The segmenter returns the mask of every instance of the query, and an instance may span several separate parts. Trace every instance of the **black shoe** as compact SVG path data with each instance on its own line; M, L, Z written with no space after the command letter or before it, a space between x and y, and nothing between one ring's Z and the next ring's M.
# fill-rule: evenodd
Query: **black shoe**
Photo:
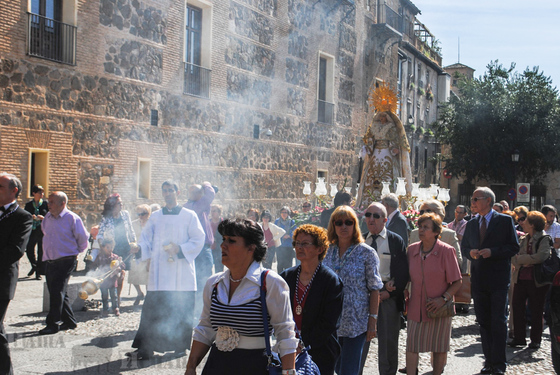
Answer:
M35 272L36 271L35 267L32 266L32 268L27 275L27 277L31 277Z
M401 369L398 369L399 374L400 373L402 373L406 374L407 372L407 368L405 367ZM416 370L416 375L418 375L419 371L418 373L418 367Z
M57 326L47 326L47 327L39 331L39 335L48 335L55 334L59 332L59 327Z
M152 353L154 352L150 353L137 349L133 351L125 353L125 356L131 358L135 358L138 360L148 360L154 354Z
M72 322L68 323L64 323L60 325L60 330L72 330L76 328L77 326L77 324L75 323L71 323Z
M540 343L532 342L527 346L531 349L535 349L535 350L540 348L541 344Z
M483 374L492 374L493 372L493 368L490 366L485 366L481 369L480 373Z
M504 375L505 373L505 371L496 369L494 370L493 370L492 374L495 375Z
M35 279L38 280L42 280L41 275L37 274L36 275Z
M526 346L526 343L521 341L518 341L514 339L507 343L508 346L514 348L522 347Z

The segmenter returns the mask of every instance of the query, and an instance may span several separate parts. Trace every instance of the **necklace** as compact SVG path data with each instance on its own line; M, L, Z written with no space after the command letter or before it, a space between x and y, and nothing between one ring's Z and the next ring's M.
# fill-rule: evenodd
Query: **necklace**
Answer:
M301 304L302 304L312 283L314 278L318 271L321 265L321 263L319 263L305 290L300 300L299 295L298 297L299 291L300 273L302 268L301 265L298 268L297 278L296 280L295 297L296 305L295 312L298 316L302 314L302 308Z
M236 283L238 283L242 281L243 279L243 277L239 279L233 279L230 273L229 277L230 281Z
M423 244L421 244L421 246L420 251L422 255L422 258L424 261L427 257L432 251L435 246L437 240L428 251L424 251L423 248Z

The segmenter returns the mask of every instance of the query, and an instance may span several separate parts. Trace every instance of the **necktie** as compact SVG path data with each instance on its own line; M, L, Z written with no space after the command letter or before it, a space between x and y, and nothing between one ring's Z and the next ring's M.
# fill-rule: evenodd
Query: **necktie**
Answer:
M377 244L376 239L380 236L377 234L374 235L372 234L371 233L369 237L371 241L370 246L375 249L377 250Z
M486 220L485 216L481 216L481 222L479 230L479 234L480 240L479 244L481 244L483 241L484 240L487 228Z

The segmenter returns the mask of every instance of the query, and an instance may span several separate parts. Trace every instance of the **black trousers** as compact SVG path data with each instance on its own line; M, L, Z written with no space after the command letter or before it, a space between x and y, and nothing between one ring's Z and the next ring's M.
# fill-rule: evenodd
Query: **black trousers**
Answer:
M472 289L475 313L479 324L483 351L485 358L485 366L491 366L496 370L506 371L506 358L507 324L508 289L498 290L484 290Z
M43 249L42 244L43 234L40 227L39 227L34 230L32 230L30 236L26 249L26 253L30 263L36 270L40 270L39 274L43 273L41 262L42 264ZM37 244L37 258L35 255L35 247Z
M13 371L10 354L8 340L4 327L4 321L8 305L11 300L4 299L0 299L0 375L12 375Z
M69 279L77 264L77 260L75 256L62 258L52 261L46 261L46 281L50 296L50 309L46 320L47 326L53 326L65 323L72 325L77 324L71 307L67 293L66 294Z

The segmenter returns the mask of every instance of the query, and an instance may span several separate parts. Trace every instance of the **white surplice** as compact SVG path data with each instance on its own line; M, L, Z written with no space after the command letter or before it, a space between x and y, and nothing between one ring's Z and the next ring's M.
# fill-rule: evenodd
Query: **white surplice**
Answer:
M205 239L205 234L196 214L194 211L182 208L178 215L163 215L163 210L158 210L151 215L141 235L139 244L142 252L142 260L150 259L149 279L147 291L197 291L195 272L195 259L202 250ZM170 255L162 249L172 242L180 246L184 258L179 258L176 254L172 257L174 261L169 261Z

